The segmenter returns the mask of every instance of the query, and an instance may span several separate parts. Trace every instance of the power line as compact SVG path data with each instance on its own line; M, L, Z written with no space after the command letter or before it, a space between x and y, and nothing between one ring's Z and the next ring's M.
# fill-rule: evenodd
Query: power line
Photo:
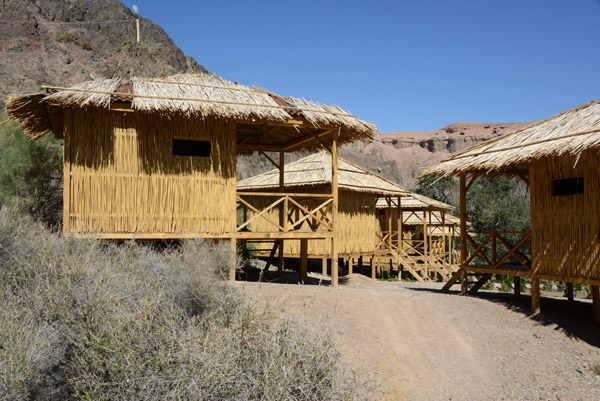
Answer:
M123 20L101 21L71 21L65 22L43 21L38 22L36 21L20 21L0 20L0 23L5 23L19 25L32 24L32 25L41 23L42 24L66 25L83 24L105 24L120 23L124 23L128 22L131 23L135 22L135 19L131 19L127 20Z

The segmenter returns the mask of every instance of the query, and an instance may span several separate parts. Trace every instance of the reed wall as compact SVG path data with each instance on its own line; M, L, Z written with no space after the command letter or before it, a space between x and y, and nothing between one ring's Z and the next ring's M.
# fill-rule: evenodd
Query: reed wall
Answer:
M337 227L338 235L338 254L355 254L374 251L377 244L377 238L376 233L379 229L376 215L375 200L375 194L343 190L339 190L338 221ZM308 256L331 256L331 239L310 239L308 243ZM250 231L255 232L273 231L274 227L262 218L250 224ZM300 255L300 240L285 240L284 245L284 252L288 255ZM322 194L331 193L331 186L315 186L314 187L289 189L290 192L306 192ZM276 198L265 198L258 196L256 197L243 197L254 206L260 206L259 209L263 208L274 202ZM275 221L279 221L279 212L276 208L268 216ZM308 223L303 223L301 230L310 230ZM311 202L304 202L307 207Z
M235 215L233 199L236 188L235 165L235 127L231 121L211 119L204 120L180 116L166 117L151 113L114 111L102 109L65 109L64 148L65 188L69 193L65 195L65 231L72 233L133 234L163 234L171 238L177 238L185 234L216 235L235 231ZM211 143L210 157L186 156L174 156L172 149L173 139L203 140Z
M532 238L532 268L535 273L555 275L562 277L600 279L600 245L599 241L600 227L600 155L598 151L589 150L584 152L578 160L574 157L546 158L532 163L530 167ZM584 177L584 193L565 196L552 196L552 180L575 177Z

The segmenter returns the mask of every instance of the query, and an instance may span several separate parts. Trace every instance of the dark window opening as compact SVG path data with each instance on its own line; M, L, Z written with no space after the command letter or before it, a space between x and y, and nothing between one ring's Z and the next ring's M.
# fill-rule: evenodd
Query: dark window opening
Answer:
M189 156L206 157L210 157L211 149L211 142L209 141L185 140L175 139L173 141L173 155L178 156Z
M584 177L576 177L578 178L558 179L552 181L552 196L565 196L584 193Z

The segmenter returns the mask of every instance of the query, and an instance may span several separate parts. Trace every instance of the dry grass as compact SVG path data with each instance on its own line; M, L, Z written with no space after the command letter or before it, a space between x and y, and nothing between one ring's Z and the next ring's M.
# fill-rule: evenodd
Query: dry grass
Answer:
M270 310L257 311L243 303L238 295L220 280L228 260L227 249L204 242L186 242L181 246L158 250L130 243L118 246L93 240L73 240L47 232L43 227L12 211L3 209L0 215L0 398L8 400L41 399L76 399L147 400L180 399L241 400L348 400L356 398L354 388L339 368L336 354L324 334L320 336L302 329L290 321L278 319Z

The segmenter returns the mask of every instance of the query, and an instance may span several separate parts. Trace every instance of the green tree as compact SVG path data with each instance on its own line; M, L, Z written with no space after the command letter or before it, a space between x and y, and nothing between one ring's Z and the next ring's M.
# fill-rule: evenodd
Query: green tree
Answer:
M443 178L426 178L420 180L414 190L418 194L423 195L428 197L451 205L457 207L458 201L458 184L455 178L449 177Z
M62 143L51 135L47 135L35 142L26 137L15 121L6 121L0 128L0 205L14 206L40 220L49 226L57 229L61 226L62 196ZM0 122L6 119L0 117Z

